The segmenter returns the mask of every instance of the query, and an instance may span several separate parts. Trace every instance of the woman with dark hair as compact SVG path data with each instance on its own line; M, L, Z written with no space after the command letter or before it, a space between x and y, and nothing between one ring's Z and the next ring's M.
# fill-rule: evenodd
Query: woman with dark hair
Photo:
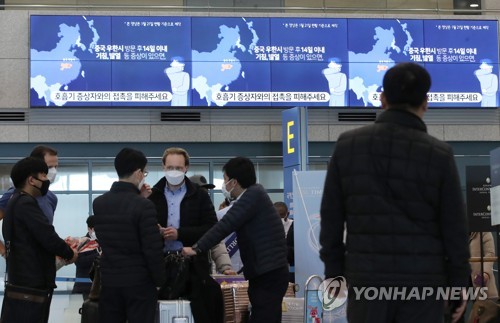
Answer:
M225 197L230 200L235 199L232 206L221 220L215 225L191 247L185 247L183 251L185 255L192 256L199 254L208 250L232 232L236 232L242 260L244 274L249 283L248 294L252 309L249 323L264 322L281 322L281 304L288 285L288 273L287 250L283 226L280 218L271 200L265 190L260 184L256 184L256 175L254 165L247 157L237 157L228 161L223 167L224 179L222 190Z

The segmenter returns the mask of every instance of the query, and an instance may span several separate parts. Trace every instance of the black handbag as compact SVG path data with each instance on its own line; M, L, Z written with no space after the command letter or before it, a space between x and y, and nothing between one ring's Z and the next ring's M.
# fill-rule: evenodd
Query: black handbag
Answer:
M92 283L88 297L90 300L97 301L99 300L102 287L101 282L100 258L102 256L98 255L94 260L90 273L90 277L92 281Z
M166 281L159 290L158 299L163 300L175 300L181 298L186 298L188 293L188 288L190 264L190 259L183 256L179 253L171 253L164 257L166 272Z
M50 310L50 304L52 296L52 290L43 290L25 287L6 283L5 288L0 323L42 323L47 322Z

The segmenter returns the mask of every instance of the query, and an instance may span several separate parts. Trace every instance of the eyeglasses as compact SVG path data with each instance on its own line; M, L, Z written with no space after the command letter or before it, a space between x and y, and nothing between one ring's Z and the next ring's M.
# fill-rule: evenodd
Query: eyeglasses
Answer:
M149 173L148 171L143 171L144 177L147 177Z

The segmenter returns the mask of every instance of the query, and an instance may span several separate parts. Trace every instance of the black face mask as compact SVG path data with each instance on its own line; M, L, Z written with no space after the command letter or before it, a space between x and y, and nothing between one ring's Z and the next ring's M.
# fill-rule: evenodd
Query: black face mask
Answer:
M42 186L39 188L35 186L40 192L42 196L45 196L47 194L50 184L50 180L41 180L36 177L32 177L41 182L42 182Z

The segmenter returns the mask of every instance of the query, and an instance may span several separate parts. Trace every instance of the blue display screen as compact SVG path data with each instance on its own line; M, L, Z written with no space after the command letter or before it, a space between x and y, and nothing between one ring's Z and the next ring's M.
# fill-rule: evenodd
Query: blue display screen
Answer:
M63 16L31 15L30 20L30 107L130 107L289 107L294 106L379 108L383 77L387 69L400 62L415 62L423 65L430 73L433 81L429 96L429 107L453 108L498 107L498 78L499 74L497 20L362 19L247 17L82 16Z

